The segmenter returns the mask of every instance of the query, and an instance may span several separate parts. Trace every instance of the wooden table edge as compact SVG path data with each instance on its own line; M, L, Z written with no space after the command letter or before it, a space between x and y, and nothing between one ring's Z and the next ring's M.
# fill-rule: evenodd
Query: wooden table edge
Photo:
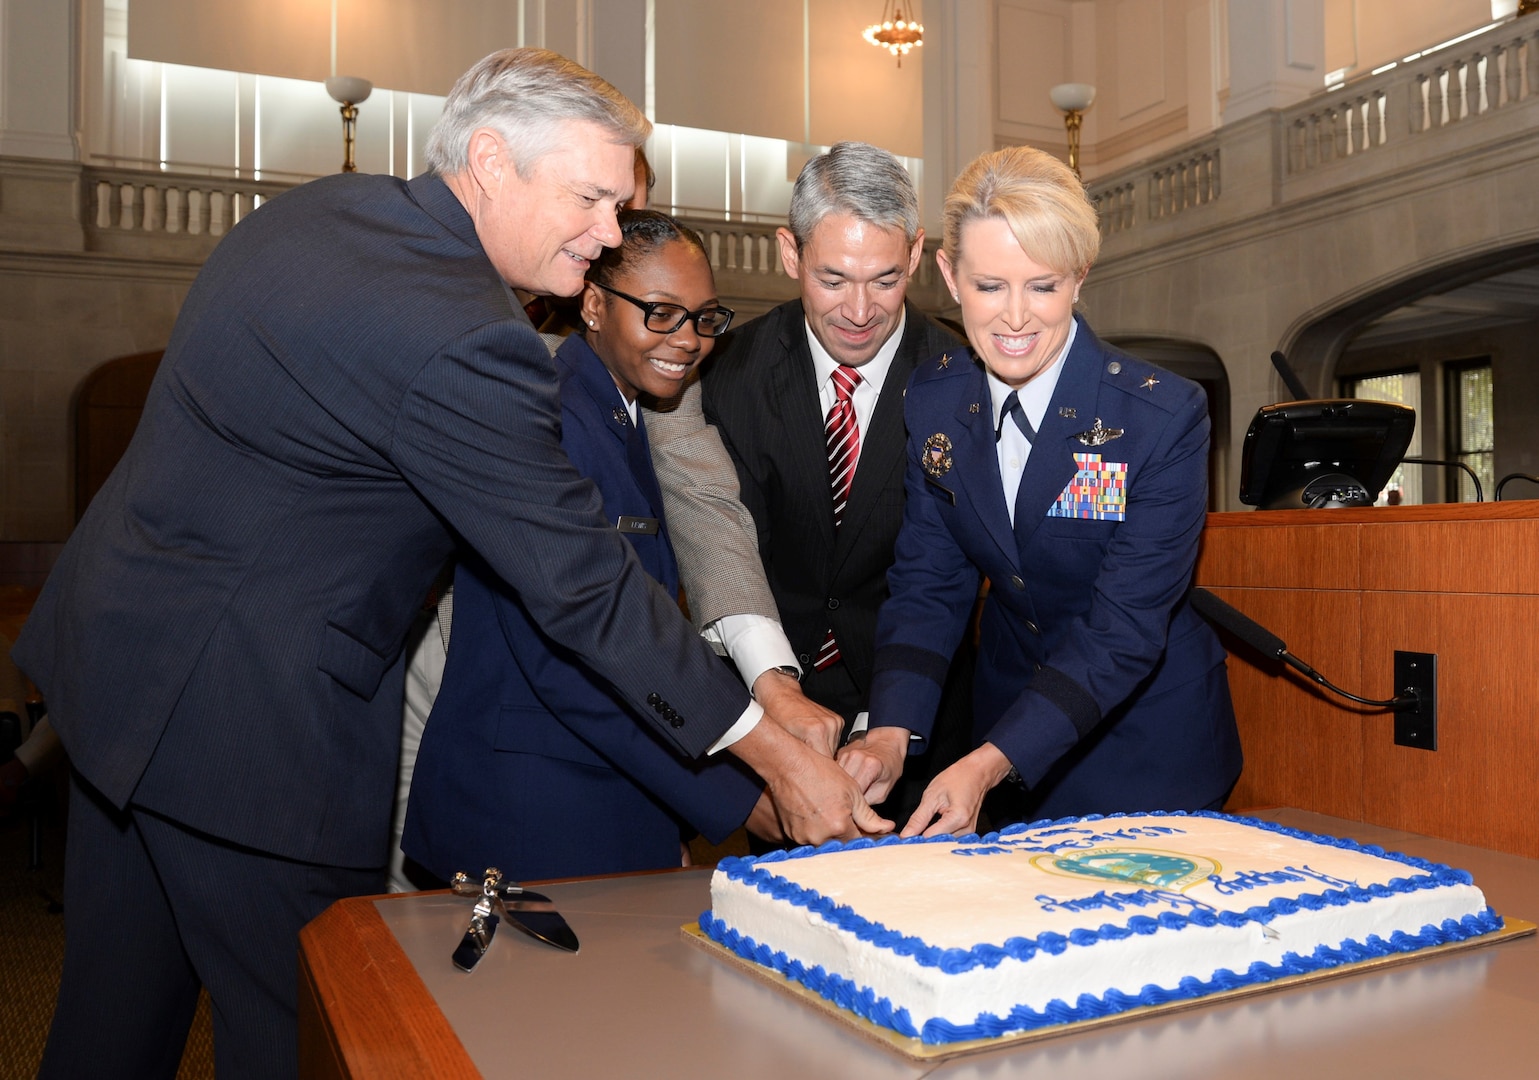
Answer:
M337 902L301 931L299 965L300 1075L308 1080L339 1080L434 1076L436 1080L480 1080L480 1073L374 905L378 897L356 897ZM336 991L346 986L346 996Z

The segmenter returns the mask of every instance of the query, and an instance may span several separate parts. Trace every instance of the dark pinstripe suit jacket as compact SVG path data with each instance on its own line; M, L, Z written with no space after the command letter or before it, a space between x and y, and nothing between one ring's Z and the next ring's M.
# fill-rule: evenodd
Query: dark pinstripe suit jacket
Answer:
M509 581L544 631L582 656L681 753L697 756L741 714L748 697L638 563L633 550L602 517L599 494L559 449L556 381L550 356L491 267L461 204L439 179L342 176L315 181L270 202L237 226L210 257L186 300L130 449L71 537L14 652L19 665L40 685L73 764L117 805L131 801L217 836L290 857L358 867L384 863L401 717L400 648L414 612L458 535Z
M903 336L870 423L861 434L861 454L841 526L834 528L825 446L824 423L800 300L781 305L736 331L709 362L703 380L706 417L717 426L738 468L743 500L757 523L760 553L789 641L806 668L832 624L847 668L864 695L870 684L877 610L887 595L886 574L902 518L905 434L902 393L919 361L960 344L954 336L910 304Z

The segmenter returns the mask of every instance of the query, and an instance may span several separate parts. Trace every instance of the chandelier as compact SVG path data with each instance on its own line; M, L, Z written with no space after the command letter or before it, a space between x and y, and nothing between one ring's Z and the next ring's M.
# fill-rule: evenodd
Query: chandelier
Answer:
M863 32L864 39L872 45L885 48L896 57L900 68L902 59L915 47L923 44L922 38L924 27L912 17L913 3L908 4L906 13L903 0L885 0L882 21L868 26Z

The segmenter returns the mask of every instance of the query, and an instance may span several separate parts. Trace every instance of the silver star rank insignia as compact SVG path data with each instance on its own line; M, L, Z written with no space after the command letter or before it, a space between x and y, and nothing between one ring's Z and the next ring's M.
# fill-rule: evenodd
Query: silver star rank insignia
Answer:
M1142 384L1142 388L1152 391L1153 387L1158 384L1159 380L1151 374L1145 378Z
M972 414L977 414L980 410L979 404L975 402L969 405L969 412Z
M628 421L628 415L625 409L616 407L612 411L612 417L618 424L625 425Z

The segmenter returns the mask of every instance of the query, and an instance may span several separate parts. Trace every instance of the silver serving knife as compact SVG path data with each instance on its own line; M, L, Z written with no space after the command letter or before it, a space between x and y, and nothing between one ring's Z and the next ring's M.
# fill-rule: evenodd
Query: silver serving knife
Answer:
M493 909L494 905L500 909L501 903L495 893L492 881L488 878L486 888L474 907L470 921L461 941L454 951L451 958L455 966L464 972L471 972L489 948L501 917ZM455 890L460 892L462 874L456 874Z
M546 895L503 879L499 870L488 867L479 886L463 873L456 873L452 883L454 891L462 895L480 895L464 937L455 952L455 964L468 972L486 951L499 919L504 919L523 932L564 950L575 953L580 948L577 937ZM461 963L463 957L469 964Z

